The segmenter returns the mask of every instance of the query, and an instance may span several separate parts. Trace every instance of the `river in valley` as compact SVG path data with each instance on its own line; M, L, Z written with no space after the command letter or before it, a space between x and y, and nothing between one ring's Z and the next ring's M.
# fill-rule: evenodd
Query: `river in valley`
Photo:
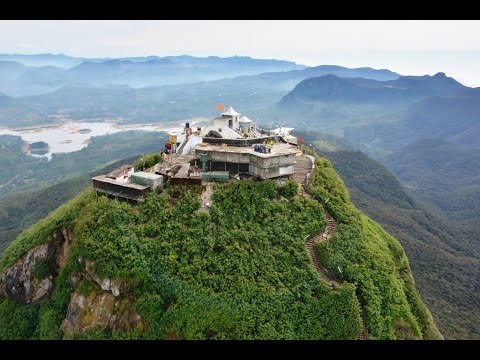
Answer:
M168 132L171 131L179 131L183 129L185 122L189 122L192 126L209 119L197 118L169 123L155 124L142 124L120 125L113 122L92 122L68 121L58 124L48 125L26 128L11 129L7 128L0 128L0 135L9 135L20 136L22 140L29 144L40 142L48 143L48 147L36 152L27 150L29 155L39 157L46 157L50 159L53 153L65 153L80 150L88 145L92 137L116 133L129 130L156 131Z

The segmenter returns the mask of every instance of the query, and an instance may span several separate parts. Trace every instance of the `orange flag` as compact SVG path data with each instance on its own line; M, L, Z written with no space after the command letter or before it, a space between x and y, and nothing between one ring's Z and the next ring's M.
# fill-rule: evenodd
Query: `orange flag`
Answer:
M224 110L225 106L222 104L217 104L216 106L216 110L220 110L218 111Z

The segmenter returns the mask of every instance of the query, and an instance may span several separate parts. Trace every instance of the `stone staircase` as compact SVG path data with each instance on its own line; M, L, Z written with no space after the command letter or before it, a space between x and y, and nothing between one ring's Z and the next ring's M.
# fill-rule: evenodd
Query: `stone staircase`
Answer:
M300 155L295 158L296 162L294 166L295 167L295 171L293 175L293 179L302 185L306 185L307 181L307 175L312 171L313 165L309 157L305 155Z
M314 248L318 243L328 240L335 232L337 227L337 223L329 213L325 211L325 216L327 220L327 224L323 232L314 235L307 240L306 244L306 248L311 260L312 264L319 274L322 279L333 288L340 286L340 284L329 274L327 269L321 266L316 255Z
M368 331L364 321L362 317L361 321L362 325L362 328L359 334L356 339L357 340L368 340Z
M252 128L250 132L249 137L252 138L260 137L262 136L260 132L259 133L256 129Z
M340 283L330 274L326 268L322 267L315 252L315 245L321 242L329 240L336 231L337 227L337 223L333 217L325 210L324 211L325 217L327 221L327 225L323 231L312 236L307 240L305 246L310 258L312 264L322 279L326 283L333 289L334 289L340 286ZM368 340L368 331L365 323L363 317L361 320L361 330L356 339L357 340Z

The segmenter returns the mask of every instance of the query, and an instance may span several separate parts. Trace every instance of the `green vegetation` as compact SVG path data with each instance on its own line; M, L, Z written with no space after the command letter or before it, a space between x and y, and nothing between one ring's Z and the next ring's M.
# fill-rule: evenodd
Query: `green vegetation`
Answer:
M138 131L127 131L110 135L93 137L90 144L85 148L76 152L54 154L50 162L45 158L37 158L25 155L21 152L22 144L21 138L7 135L0 136L0 188L4 195L15 192L35 189L39 187L50 186L56 183L77 177L105 166L112 162L158 150L166 137L165 133Z
M72 201L70 201L63 205L43 219L38 222L20 234L10 245L4 253L0 261L0 271L3 271L28 252L32 248L42 244L49 240L50 236L58 229L65 227L72 230L79 212L96 197L91 190L84 190Z
M290 198L297 194L299 188L299 184L295 181L290 179L287 183L278 188L278 193L282 196L286 198Z
M35 264L33 270L33 274L36 279L41 280L47 278L50 274L49 264L47 260L45 259L39 259Z
M360 152L347 151L325 152L321 154L330 160L345 182L351 196L352 202L362 211L380 224L400 241L405 250L411 265L417 288L431 312L442 334L448 339L477 339L480 335L477 324L480 320L480 292L472 290L480 286L478 272L480 265L478 244L471 235L462 228L437 215L430 209L420 203L405 190L395 176L379 163Z
M334 171L330 162L317 156L317 166L309 187L310 193L326 207L338 223L337 231L330 241L319 244L316 249L318 256L330 271L338 277L356 285L358 297L364 311L364 316L370 336L377 339L414 338L437 338L441 336L434 324L430 314L422 302L413 282L408 261L398 241L382 230L380 226L365 216L350 203L349 195L342 181ZM313 151L308 151L313 155Z
M147 154L143 156L134 163L133 165L136 171L142 171L149 168L162 161L163 158L161 153L150 153L152 154Z
M386 158L385 162L410 189L422 200L435 207L450 219L454 221L462 221L469 220L473 222L480 220L480 186L478 182L480 175L480 155L477 149L469 149L444 140L436 139L431 139L413 142ZM477 239L480 239L480 234L477 230Z
M97 287L94 282L87 280L81 280L76 287L76 291L80 294L84 296L89 296L87 295L94 291L95 291Z
M148 323L145 338L163 338L171 336L181 338L353 338L358 334L360 311L353 286L347 284L334 292L324 285L310 264L304 246L304 237L325 227L322 208L316 201L301 197L282 202L277 185L272 182L241 181L216 186L212 206L208 213L198 211L200 189L189 187L171 187L167 193L150 195L145 203L137 206L100 197L96 201L89 189L22 235L7 250L1 264L3 269L23 254L23 249L48 239L45 230L69 219L74 225L74 246L69 264L61 272L52 298L43 302L34 322L36 329L26 337L49 338L59 336L55 331L65 313L68 302L68 274L79 270L76 260L80 255L95 260L96 270L100 275L122 278L135 285L134 305ZM116 338L124 335L98 332L86 336ZM90 283L80 285L81 292L89 292ZM74 211L77 215L75 221L69 217Z
M33 338L37 322L39 304L34 304L26 306L20 306L10 299L6 298L0 298L0 339L15 339L20 340Z
M40 301L40 305L37 317L32 319L32 324L36 324L35 332L31 338L36 339L61 339L63 335L60 329L61 324L65 316L69 304L71 291L70 276L75 270L78 270L78 263L72 261L59 271L60 272L55 281L55 288L50 298Z
M139 131L116 134L95 138L87 148L76 152L57 155L49 162L45 159L40 159L27 156L22 154L22 142L19 137L9 136L0 136L0 256L8 245L20 232L44 217L50 212L73 197L91 183L91 176L107 173L124 164L132 164L141 153L157 150L165 134Z
M209 212L198 211L201 187L174 186L162 193L151 193L143 204L134 205L102 197L95 198L91 190L87 190L20 235L7 250L0 262L0 270L10 266L30 248L48 240L51 232L63 226L73 230L74 242L68 264L60 271L52 296L29 308L31 325L27 330L11 321L11 317L0 318L0 327L17 326L19 333L4 333L0 338L62 338L59 327L67 309L70 291L69 277L82 269L77 260L80 256L94 261L96 273L101 277L118 278L132 285L131 304L146 322L146 331L122 333L96 329L76 337L92 339L144 338L149 339L175 338L180 339L354 339L360 331L362 308L372 338L433 338L438 336L436 329L412 282L407 260L398 242L350 205L344 185L326 160L320 159L311 190L315 198L292 196L298 185L293 181L279 187L272 181L237 181L215 186ZM325 204L339 222L338 234L317 250L333 274L340 265L345 283L334 290L325 285L310 263L305 247L305 237L323 229L326 223L321 202ZM81 281L76 290L83 294L98 290L93 283ZM3 299L0 305L11 312L26 311L24 307Z

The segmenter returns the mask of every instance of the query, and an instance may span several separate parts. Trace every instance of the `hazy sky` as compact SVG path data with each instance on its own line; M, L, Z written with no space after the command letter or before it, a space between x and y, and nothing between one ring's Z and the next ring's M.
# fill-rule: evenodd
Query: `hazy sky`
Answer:
M291 60L306 65L334 64L351 67L369 66L376 68L387 68L405 75L433 74L442 71L467 85L480 87L480 21L272 21L85 21L10 21L0 20L0 53L63 53L68 55L86 57L114 57L156 55L160 56L186 54L201 56L217 55L221 56L244 55L261 58L271 58Z

